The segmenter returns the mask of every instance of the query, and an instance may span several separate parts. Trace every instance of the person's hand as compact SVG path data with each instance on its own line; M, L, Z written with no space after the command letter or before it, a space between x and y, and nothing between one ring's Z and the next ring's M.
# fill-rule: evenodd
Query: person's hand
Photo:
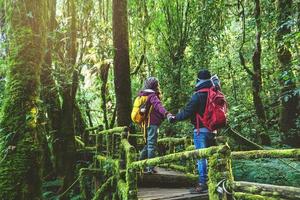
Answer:
M167 115L167 119L169 123L174 123L176 120L175 116L170 113Z

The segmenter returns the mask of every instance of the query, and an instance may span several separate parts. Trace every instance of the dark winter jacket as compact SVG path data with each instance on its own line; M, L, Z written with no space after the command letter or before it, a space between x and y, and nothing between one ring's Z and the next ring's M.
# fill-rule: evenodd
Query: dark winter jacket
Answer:
M156 92L150 89L146 89L139 92L139 96L148 96L147 102L148 106L146 107L150 107L152 104L152 111L150 114L150 125L155 125L159 126L163 120L166 116L167 115L167 111L163 106Z
M182 121L190 118L191 120L191 122L194 126L196 129L196 113L199 113L202 117L205 110L207 98L207 92L196 92L199 90L205 88L209 88L213 86L211 81L209 80L195 86L195 92L192 96L190 100L187 104L176 116L176 121ZM200 129L201 127L202 129L203 125L200 121L199 126Z

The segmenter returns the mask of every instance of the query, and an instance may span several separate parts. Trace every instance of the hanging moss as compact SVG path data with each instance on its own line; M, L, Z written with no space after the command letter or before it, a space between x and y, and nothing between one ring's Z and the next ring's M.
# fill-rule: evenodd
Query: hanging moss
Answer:
M119 180L117 186L117 190L119 198L123 200L128 200L127 186L125 182L123 180Z
M107 177L114 176L118 176L120 171L119 166L119 160L113 159L99 155L97 157L96 155L97 162L98 160L98 165L101 170L105 174L103 175Z
M287 149L283 150L258 150L248 151L232 152L232 158L235 159L247 159L266 158L294 158L299 159L300 157L300 149Z

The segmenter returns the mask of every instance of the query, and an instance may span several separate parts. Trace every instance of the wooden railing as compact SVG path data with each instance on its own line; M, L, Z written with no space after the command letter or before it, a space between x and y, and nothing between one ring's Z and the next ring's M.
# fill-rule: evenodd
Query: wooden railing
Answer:
M138 181L138 172L142 171L147 165L156 166L160 165L186 172L190 172L194 169L190 166L195 166L194 160L206 158L208 161L208 181L209 190L208 194L210 200L217 200L235 198L236 200L249 199L300 199L300 188L267 185L254 183L240 182L235 182L231 167L231 159L238 159L275 158L300 158L300 149L274 150L265 150L249 151L231 152L227 144L196 150L192 147L190 138L165 138L158 141L158 145L163 146L163 150L167 155L145 160L137 161L137 151L128 141L129 134L127 127L120 127L112 129L98 132L91 134L96 137L96 143L95 147L88 147L95 149L94 164L92 169L86 168L80 169L80 180L83 199L88 199L89 196L84 185L84 176L95 176L98 181L97 189L94 195L93 199L110 199L133 200L137 200L138 189L137 185ZM178 145L183 152L175 152ZM131 137L139 137L139 135L131 135ZM185 166L178 165L183 162Z

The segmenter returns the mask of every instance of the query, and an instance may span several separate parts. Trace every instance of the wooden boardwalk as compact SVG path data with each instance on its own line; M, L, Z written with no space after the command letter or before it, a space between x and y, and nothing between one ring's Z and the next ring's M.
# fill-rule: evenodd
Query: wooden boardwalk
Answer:
M190 194L188 189L184 188L139 188L138 195L138 199L141 200L208 200L208 195L206 194Z
M191 187L195 184L189 185L184 179L184 174L180 172L176 172L172 170L168 170L163 168L156 168L158 172L157 174L144 174L142 181L145 184L141 184L142 186L138 188L138 199L141 200L208 200L208 194L190 194L188 189L182 187ZM177 184L173 182L167 183L171 181L180 181ZM149 185L149 181L156 183ZM146 187L147 184L149 187ZM148 182L148 184L146 183L144 182Z

